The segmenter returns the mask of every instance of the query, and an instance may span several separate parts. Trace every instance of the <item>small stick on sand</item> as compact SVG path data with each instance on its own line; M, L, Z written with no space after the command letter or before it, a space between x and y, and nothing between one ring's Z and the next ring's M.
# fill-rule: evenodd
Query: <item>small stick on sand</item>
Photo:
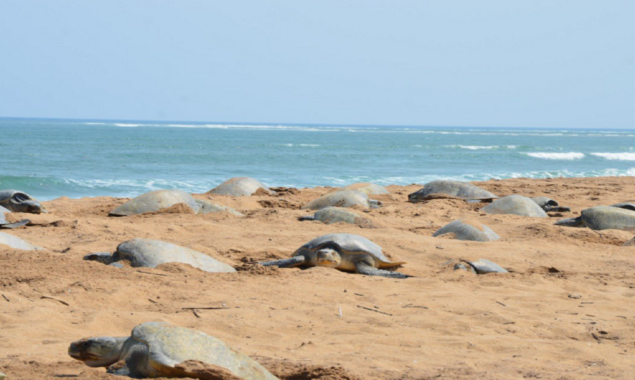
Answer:
M150 275L163 276L167 276L169 275L163 274L153 273L141 271L138 271L138 273L148 274Z
M231 309L228 307L183 307L182 310L214 310L227 309Z
M10 302L9 298L7 298L3 293L2 296L7 302Z
M60 299L49 296L43 295L42 294L41 299L49 299L57 301L67 306L70 306L70 304L65 301L64 301Z
M501 302L497 301L495 302L505 307L507 306L507 305Z
M371 311L382 314L390 316L393 316L393 314L391 314L377 310L370 308L358 305L356 306L359 308L360 308Z

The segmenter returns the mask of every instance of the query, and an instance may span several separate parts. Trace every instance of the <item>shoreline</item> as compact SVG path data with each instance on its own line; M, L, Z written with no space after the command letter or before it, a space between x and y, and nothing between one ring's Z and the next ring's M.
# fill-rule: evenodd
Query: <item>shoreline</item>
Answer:
M109 197L60 198L43 202L49 214L17 214L32 220L33 226L4 231L46 248L41 251L22 251L0 246L0 303L0 332L5 356L0 356L0 370L11 379L74 376L79 379L110 379L103 368L89 368L66 355L69 342L88 336L126 336L134 326L147 321L165 321L206 332L243 351L282 378L310 372L332 380L381 378L390 380L435 377L451 379L494 379L524 377L593 379L604 378L628 379L632 370L635 314L632 309L635 250L621 245L633 237L633 232L614 230L594 232L587 228L554 227L555 220L576 216L583 208L629 201L635 193L634 177L585 177L579 178L511 179L472 182L497 195L549 196L572 210L546 219L483 213L481 204L441 198L421 203L407 203L407 195L420 189L422 185L388 186L389 195L372 196L385 203L380 209L353 210L372 220L376 228L340 223L328 225L313 221L298 222L298 217L313 213L299 207L333 189L326 187L292 189L276 196L262 195L243 197L194 194L195 198L211 200L244 213L243 218L225 213L197 215L175 211L111 218L107 214L126 199ZM415 277L403 280L364 276L328 268L288 269L245 267L245 263L285 258L304 243L320 235L338 232L361 235L380 245L391 259L407 262L398 271ZM165 264L157 268L116 268L81 259L90 252L114 251L118 244L133 238L159 239L194 249L242 270L226 274L206 273L184 264ZM437 229L458 218L473 218L492 228L502 239L485 243L431 237ZM475 275L453 270L448 261L488 259L509 270L508 274ZM185 308L225 306L229 309L192 311Z

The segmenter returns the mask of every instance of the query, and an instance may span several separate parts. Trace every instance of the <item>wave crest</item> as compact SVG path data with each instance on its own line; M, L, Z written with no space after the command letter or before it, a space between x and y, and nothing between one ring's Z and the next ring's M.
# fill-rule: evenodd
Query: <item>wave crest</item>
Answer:
M581 159L585 157L585 153L575 152L562 153L540 152L535 152L531 153L526 153L528 156L541 159L558 160L572 160Z
M592 155L604 158L608 160L630 161L635 161L635 153L591 153L591 155Z

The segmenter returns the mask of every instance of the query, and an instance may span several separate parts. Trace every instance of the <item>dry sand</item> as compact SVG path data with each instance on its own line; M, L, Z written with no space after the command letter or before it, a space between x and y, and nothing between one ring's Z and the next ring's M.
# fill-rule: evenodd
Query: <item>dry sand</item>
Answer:
M310 213L299 206L333 189L323 188L292 190L276 196L233 197L196 195L235 208L247 215L243 219L225 213L201 215L168 212L120 218L107 217L108 212L126 200L111 198L58 199L44 203L50 214L13 216L30 218L35 225L7 232L46 248L42 251L19 251L0 246L0 370L11 379L67 378L88 379L118 378L73 360L66 353L71 340L100 335L126 336L135 325L149 321L166 321L207 332L244 351L283 379L574 379L635 378L635 247L620 247L634 234L615 230L601 232L553 226L554 220L577 215L586 207L611 204L635 199L635 182L632 177L535 180L519 179L474 183L499 195L549 196L572 208L572 212L549 218L481 214L482 205L441 199L415 204L407 203L407 195L421 186L389 186L392 195L379 196L385 206L364 214L380 227L371 229L355 225L297 221L297 217ZM362 235L381 245L390 257L408 263L398 270L417 277L402 280L363 276L325 268L297 269L265 268L244 263L287 257L298 247L317 236L338 231ZM81 259L88 252L113 251L119 243L134 238L159 239L192 248L244 270L234 274L209 274L183 264L169 264L155 269L127 267L120 269ZM475 217L501 235L500 241L482 243L430 237L436 230L456 218ZM509 274L476 275L452 270L449 260L487 258L510 270Z

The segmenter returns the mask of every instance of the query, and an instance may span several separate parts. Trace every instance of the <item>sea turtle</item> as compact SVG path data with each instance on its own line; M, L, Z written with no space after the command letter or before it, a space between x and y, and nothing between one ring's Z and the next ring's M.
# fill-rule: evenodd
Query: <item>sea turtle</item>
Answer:
M205 379L233 378L232 379L274 380L278 379L254 360L216 338L199 331L163 322L146 322L135 327L129 337L95 337L82 339L71 343L67 354L91 367L108 367L107 373L135 378L182 377ZM227 376L229 371L233 376Z
M271 190L265 185L256 179L248 177L234 177L224 182L207 193L222 195L239 196L251 196L260 189L269 194L275 194L275 192Z
M488 227L475 220L469 219L460 219L451 222L438 230L432 236L436 237L447 234L453 234L455 239L462 240L476 241L483 242L496 240L500 238L495 232Z
M336 191L351 190L355 190L364 192L368 195L381 194L389 194L389 191L384 187L376 184L370 183L356 183L349 185L339 189Z
M437 180L428 183L420 190L408 196L408 201L413 203L420 202L431 199L446 197L449 198L459 198L471 201L477 200L480 201L490 201L499 197L485 190L470 183L457 181L445 180Z
M580 217L560 220L555 223L555 225L571 227L583 227L587 226L593 230L618 229L630 231L635 229L635 212L627 208L608 206L597 206L582 210Z
M226 212L239 217L243 217L245 215L232 208L208 201L207 200L195 199L196 203L198 204L199 208L197 214L204 214L220 212Z
M497 200L481 209L481 211L491 214L512 214L531 217L548 217L544 210L535 202L529 198L518 195L510 195Z
M564 206L559 206L558 202L548 197L541 196L537 197L529 198L532 200L542 208L546 212L569 212L572 210L568 207Z
M381 247L368 239L358 235L342 233L324 235L311 240L295 251L292 258L260 263L265 266L277 266L281 268L302 266L306 267L319 266L330 267L346 271L354 271L361 274L394 278L407 278L412 276L381 269L399 266L406 263L402 262L391 262L384 254Z
M0 190L0 205L13 212L30 213L39 214L47 212L42 205L35 199L26 193L15 190Z
M471 261L461 260L463 261L454 265L454 270L466 270L473 273L477 274L498 273L508 273L508 271L497 264L485 259L480 259L476 261Z
M181 203L191 208L194 213L198 212L199 206L193 197L185 191L172 189L174 190L156 190L145 193L121 205L109 213L110 216L127 216L151 212L155 212L172 206Z
M235 272L234 268L200 252L170 243L158 240L146 239L132 239L118 245L117 249L112 255L107 252L102 252L92 253L84 256L84 260L88 260L101 262L105 264L111 264L126 260L130 262L132 267L154 267L166 263L174 262L187 264L208 272Z
M364 207L377 208L381 203L376 200L368 199L368 195L364 192L353 190L345 190L327 194L310 202L301 208L304 209L319 210L328 207L349 207L358 205Z
M28 250L40 250L44 248L37 246L32 244L16 236L12 235L2 232L0 232L0 245L6 245L10 247L15 249Z
M354 212L338 207L326 207L316 212L311 216L303 216L297 219L301 221L310 220L315 220L320 221L326 224L330 224L340 222L342 222L370 227L374 224L370 219L362 217Z
M13 223L9 223L6 218L6 214L11 213L11 211L1 206L0 207L0 228L8 228L10 229L15 228L26 225L26 224L30 222L27 218L18 222Z

